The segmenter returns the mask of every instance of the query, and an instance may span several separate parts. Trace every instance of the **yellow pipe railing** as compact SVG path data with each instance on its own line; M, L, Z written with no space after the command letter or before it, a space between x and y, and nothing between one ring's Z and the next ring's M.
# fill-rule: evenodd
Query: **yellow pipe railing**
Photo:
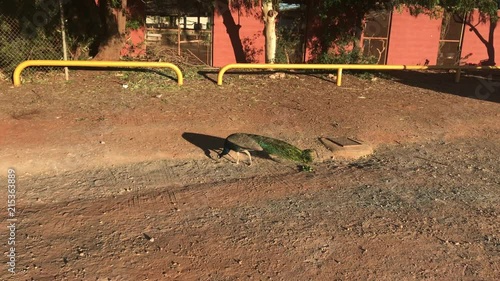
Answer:
M236 64L229 64L221 68L218 73L217 84L222 86L223 80L223 74L230 69L305 69L326 69L337 70L337 85L341 87L342 77L342 69L368 70L452 70L456 70L455 82L459 82L460 78L461 70L468 69L480 70L489 69L500 69L499 67L493 66L433 66L411 65L379 65L357 64L258 64L238 63Z
M183 85L183 75L180 69L175 65L171 63L165 62L147 62L125 61L74 61L52 60L29 60L23 62L18 65L14 71L13 76L13 83L16 87L21 85L21 72L26 68L32 66L49 66L72 67L87 67L106 68L110 67L125 68L130 68L134 67L143 68L170 68L176 72L178 81L178 85Z

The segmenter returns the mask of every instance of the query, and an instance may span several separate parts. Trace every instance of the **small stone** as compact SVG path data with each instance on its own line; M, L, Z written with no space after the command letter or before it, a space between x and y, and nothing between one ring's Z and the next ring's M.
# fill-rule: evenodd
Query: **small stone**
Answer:
M282 79L286 77L286 74L281 72L279 72L277 73L271 74L269 77L269 78L274 79Z

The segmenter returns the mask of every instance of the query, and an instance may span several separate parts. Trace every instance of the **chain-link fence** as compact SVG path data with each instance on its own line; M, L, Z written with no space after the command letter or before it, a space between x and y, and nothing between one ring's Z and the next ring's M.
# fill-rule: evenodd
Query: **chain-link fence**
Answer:
M52 13L46 12L43 10L18 8L17 10L1 8L0 13L0 74L3 79L11 78L13 71L17 65L23 61L40 59L47 60L57 60L63 58L61 29L58 25L60 22L60 15L57 6L53 6ZM24 73L28 74L42 70L46 71L52 68L44 67L31 67Z

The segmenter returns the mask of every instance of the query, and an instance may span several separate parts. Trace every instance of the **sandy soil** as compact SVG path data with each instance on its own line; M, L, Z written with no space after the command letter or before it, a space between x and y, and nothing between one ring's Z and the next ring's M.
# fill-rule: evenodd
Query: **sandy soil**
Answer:
M8 273L8 227L0 232L0 240L5 245L1 280L402 280L499 280L500 268L500 94L491 80L469 76L454 84L452 74L400 72L372 80L346 75L342 87L337 87L327 75L288 73L282 79L270 79L268 74L226 74L224 86L215 85L213 71L188 72L184 86L179 88L171 78L153 73L72 71L71 81L62 83L60 75L48 74L15 89L5 82L0 85L0 181L7 187L8 167L16 170L16 275ZM293 163L255 156L254 165L236 164L232 156L216 159L225 137L234 132L256 133L282 139L301 148L314 148L318 153L313 172L300 172ZM333 159L317 138L322 136L343 136L361 139L374 147L375 154L361 159ZM0 201L7 202L7 188L3 188ZM10 225L5 211L2 225Z

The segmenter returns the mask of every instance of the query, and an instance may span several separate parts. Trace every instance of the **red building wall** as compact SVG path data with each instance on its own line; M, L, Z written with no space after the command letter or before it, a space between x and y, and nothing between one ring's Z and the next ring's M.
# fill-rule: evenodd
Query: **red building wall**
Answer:
M125 39L126 39L125 44L123 48L120 53L121 56L125 56L136 57L142 56L146 54L146 50L145 39L146 28L144 26L134 30L128 30L128 32Z
M436 65L439 46L441 23L442 19L432 19L427 15L412 16L406 8L401 13L395 10L392 16L391 30L389 37L389 43L387 60L387 64L423 65L427 59L429 65Z
M461 61L466 64L479 64L482 60L486 60L488 57L485 45L481 41L477 35L466 25L464 32L462 48L461 58L468 56L468 58ZM495 61L497 64L500 63L500 32L498 31L500 27L496 27L494 35L494 44L499 47L495 49ZM476 27L481 35L488 41L489 29L489 22L485 23L481 23L478 25ZM479 15L478 10L473 13L474 24L478 24Z
M146 54L145 36L146 30L145 25L134 30L127 29L127 33L125 39L124 45L120 52L120 56L140 57ZM140 0L128 0L127 7L128 18L132 18L138 20L145 19L145 3ZM99 6L100 4L100 0L95 0L96 5Z
M264 26L261 17L261 8L259 4L252 9L242 8L238 9L233 7L229 10L223 7L217 6L214 14L213 37L213 66L220 67L230 63L240 62L261 63L265 61L265 40L263 32ZM427 60L429 65L435 65L437 61L442 20L431 18L427 15L412 16L406 8L401 12L395 10L392 15L387 57L387 64L424 65ZM487 58L486 47L473 32L466 28L463 40L462 57L471 54L465 62L475 64ZM306 61L313 56L311 52L315 37L311 35L311 29L318 27L314 17L310 17L307 24L308 34L305 57ZM233 43L227 30L228 19L234 22L234 26L239 26L236 37L241 45L237 46ZM145 39L142 28L135 34L131 34L131 45L138 44ZM480 33L487 38L489 27L489 23L483 23L476 26ZM498 27L494 36L494 42L500 47L500 27ZM500 63L500 48L497 48L496 61ZM144 50L137 49L135 54L141 54ZM473 16L477 18L477 11ZM223 1L215 1L219 3Z
M427 60L429 65L435 65L437 61L442 22L441 18L431 18L427 15L423 14L416 16L411 15L405 8L402 12L395 10L392 15L387 57L387 64L424 65ZM240 37L247 55L247 62L265 62L264 48L265 40L263 33L264 25L260 18L260 7L256 7L252 13L241 11L239 15L237 10L233 9L231 14L236 24L241 23ZM215 12L214 19L213 65L217 67L236 62L235 53L221 15ZM466 28L464 34L461 57L471 54L463 63L479 64L481 60L487 59L486 47L473 32ZM316 38L309 36L306 45L305 61L313 59L312 48ZM484 37L488 39L489 23L481 23L476 27ZM500 27L498 27L494 36L494 43L500 47ZM307 24L308 30L318 28L313 16ZM500 48L496 48L495 58L496 62L500 62ZM474 19L478 18L477 10L474 14Z
M263 32L264 28L264 24L261 18L261 10L260 6L256 6L250 11L243 7L239 9L233 8L229 12L236 25L240 24L239 33L239 39L241 43L241 48L236 45L233 46L224 21L223 13L227 7L223 7L217 6L214 14L213 45L213 66L218 67L237 62L237 55L241 57L241 51L243 51L243 56L246 62L257 63L261 63L265 62L265 38ZM230 14L225 14L226 17Z
M311 5L307 9L307 11L306 20L307 18L305 35L306 36L305 40L304 61L309 63L317 57L315 50L319 48L320 44L320 39L315 35L321 31L321 21L318 15L314 13L314 9L310 8L314 5L318 5L319 0L312 0L307 2L307 5Z
M121 51L121 56L125 56L136 57L142 56L146 54L145 35L147 27L143 26L139 28L134 30L128 29L125 39L125 43L124 47ZM139 0L128 0L127 8L128 16L129 17L134 20L138 20L145 19L145 5L143 1Z

